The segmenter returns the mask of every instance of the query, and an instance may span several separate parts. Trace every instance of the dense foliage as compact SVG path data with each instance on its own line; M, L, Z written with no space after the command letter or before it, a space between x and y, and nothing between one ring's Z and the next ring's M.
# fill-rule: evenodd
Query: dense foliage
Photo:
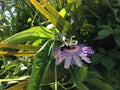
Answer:
M5 0L0 2L1 7L0 18L0 50L0 90L17 90L17 88L25 88L22 90L119 90L120 88L120 67L119 69L120 61L120 0L47 0L38 0L40 1L32 0ZM54 55L54 47L60 47L66 42L63 42L63 36L69 39L74 36L76 37L72 39L79 41L78 44L86 44L90 46L94 49L95 53L91 57L92 64L83 63L82 67L72 66L68 69L63 68L64 64L56 65Z

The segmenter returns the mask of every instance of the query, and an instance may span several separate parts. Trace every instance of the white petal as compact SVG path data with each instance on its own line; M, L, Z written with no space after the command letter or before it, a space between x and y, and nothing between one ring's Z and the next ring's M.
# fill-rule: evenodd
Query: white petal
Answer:
M71 63L72 57L71 55L67 55L65 58L65 63L64 68L68 69L69 68Z
M87 57L81 57L85 62L90 63L91 63L90 59Z
M85 57L89 54L81 53L80 53L79 56L81 57Z
M82 63L80 58L77 54L73 54L73 60L76 62L77 66L82 66Z

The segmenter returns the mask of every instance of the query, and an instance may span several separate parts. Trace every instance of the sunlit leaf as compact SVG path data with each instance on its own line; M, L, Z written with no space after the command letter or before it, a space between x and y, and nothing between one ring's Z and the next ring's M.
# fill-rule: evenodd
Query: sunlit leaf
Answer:
M36 53L30 52L25 52L21 53L17 52L2 52L1 50L0 55L4 55L17 56L34 56L35 54Z
M75 0L67 0L67 2L68 4L73 2Z
M35 46L22 44L13 44L0 42L0 47L10 48L21 49L27 50L38 51L40 48L40 46Z
M63 17L59 15L56 9L49 4L46 0L42 0L42 4L39 3L35 0L30 0L31 2L40 12L41 13L55 26L56 26L56 28L60 31L64 32L68 30L70 26L70 24L63 18L61 18Z
M67 13L65 8L63 9L58 13L62 16L63 18Z
M12 79L0 79L0 82L4 82L17 81L21 81L25 80L29 78L29 76L23 76L21 77L20 77Z
M42 27L33 27L31 28L16 34L10 37L3 41L3 42L8 43L14 44L25 43L29 41L34 41L38 39L42 39L40 38L45 39L51 38L52 40L54 37L54 36L51 30L48 30L47 28L40 26Z

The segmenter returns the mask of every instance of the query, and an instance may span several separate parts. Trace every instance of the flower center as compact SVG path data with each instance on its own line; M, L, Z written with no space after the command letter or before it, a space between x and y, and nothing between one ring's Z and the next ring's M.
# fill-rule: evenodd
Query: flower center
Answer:
M70 46L72 47L69 47L66 49L73 50L77 48L74 46Z
M73 53L77 51L79 49L75 46L69 46L68 48L68 45L65 49L66 52Z

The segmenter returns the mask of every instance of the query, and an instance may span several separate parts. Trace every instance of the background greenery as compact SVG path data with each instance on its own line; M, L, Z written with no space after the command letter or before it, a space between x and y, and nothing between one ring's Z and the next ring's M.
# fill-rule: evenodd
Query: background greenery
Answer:
M26 90L25 85L28 86L28 90L40 90L38 89L47 90L52 90L56 89L61 90L119 90L120 88L120 67L119 69L120 61L120 0L48 0L48 2L45 0L39 0L40 5L36 6L35 2L31 2L28 0L0 0L0 4L1 8L0 13L0 55L0 90L6 90L4 89L13 90L17 90L17 88L25 88L22 90ZM65 70L62 65L58 66L54 65L54 60L52 60L52 50L56 44L61 44L60 38L62 33L66 33L69 39L74 34L79 44L82 43L90 45L95 50L95 54L91 57L92 63L89 65L85 64L82 68L74 67L68 70ZM49 25L53 24L55 26L50 28L45 28ZM28 76L31 76L30 80ZM15 85L19 85L16 88Z

